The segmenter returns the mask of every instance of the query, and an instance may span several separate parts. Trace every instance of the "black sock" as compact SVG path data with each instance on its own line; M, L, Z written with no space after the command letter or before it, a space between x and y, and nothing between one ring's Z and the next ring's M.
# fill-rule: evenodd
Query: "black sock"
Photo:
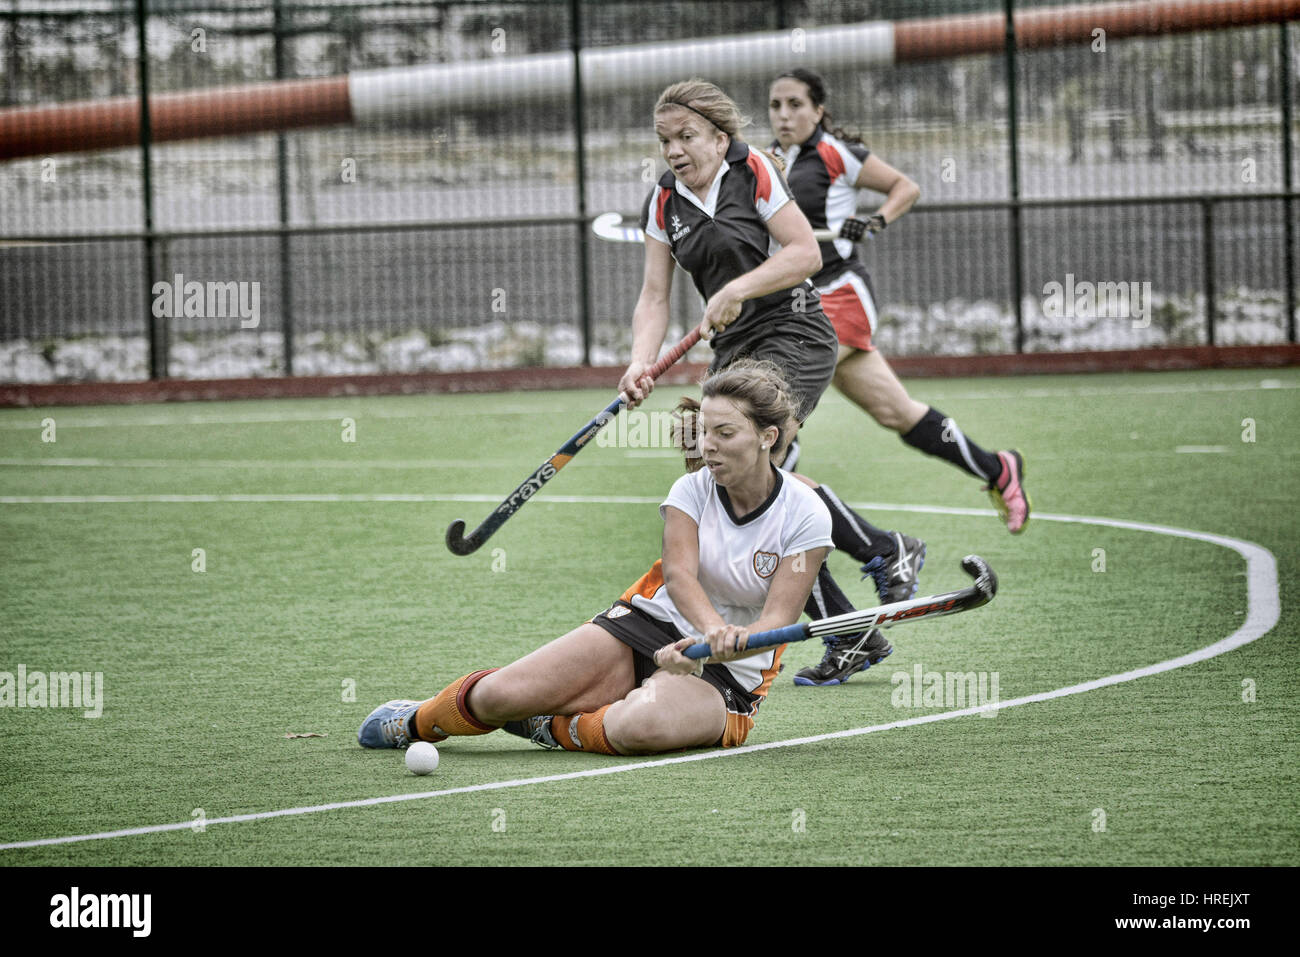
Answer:
M953 420L931 406L920 421L907 433L900 436L903 442L930 455L939 457L992 485L1000 475L1002 468L1001 462L997 455L984 449L965 436Z
M815 490L830 511L832 523L832 538L836 548L847 553L864 565L876 557L892 554L896 548L888 531L876 527L842 502L829 486L821 485Z
M805 607L805 612L814 621L856 610L834 580L825 562L820 569ZM861 637L861 633L850 636L839 636L823 638L824 642L828 644L833 640L844 640L848 637L855 638Z

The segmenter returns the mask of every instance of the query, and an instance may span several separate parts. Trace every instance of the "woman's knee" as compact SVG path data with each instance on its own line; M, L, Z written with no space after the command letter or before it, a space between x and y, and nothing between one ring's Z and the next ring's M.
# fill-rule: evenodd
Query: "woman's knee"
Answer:
M717 741L725 727L726 712L720 697L714 702L716 692L710 687L708 696L695 693L681 694L683 689L655 683L698 679L661 675L652 678L621 701L609 708L605 715L604 730L611 743L621 754L655 753L709 745Z
M530 716L531 712L521 711L520 704L524 690L518 676L510 674L508 669L500 669L476 682L466 697L466 705L474 716L485 723L498 723Z
M878 352L856 352L843 362L837 370L836 386L847 397L861 407L881 426L899 432L908 431L924 412L925 406L913 400Z
M605 713L604 728L606 736L615 749L624 754L647 753L665 749L664 744L667 737L664 716L654 708L655 698L653 682L648 683L630 693L626 698L612 705Z
M884 428L901 433L909 430L914 423L911 413L911 400L904 395L900 401L882 401L871 410L872 417Z

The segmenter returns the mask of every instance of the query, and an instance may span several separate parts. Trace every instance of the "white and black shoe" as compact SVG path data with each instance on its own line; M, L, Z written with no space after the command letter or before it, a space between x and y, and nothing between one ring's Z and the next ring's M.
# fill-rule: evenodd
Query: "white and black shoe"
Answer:
M926 549L925 542L893 531L891 535L895 545L894 552L886 556L878 556L861 567L864 581L868 576L874 579L881 602L887 604L906 600L914 597L918 589L920 571L924 564Z
M878 628L861 635L831 638L827 642L825 656L820 664L799 670L794 679L794 684L802 686L827 686L843 684L853 674L867 669L892 653L893 647Z

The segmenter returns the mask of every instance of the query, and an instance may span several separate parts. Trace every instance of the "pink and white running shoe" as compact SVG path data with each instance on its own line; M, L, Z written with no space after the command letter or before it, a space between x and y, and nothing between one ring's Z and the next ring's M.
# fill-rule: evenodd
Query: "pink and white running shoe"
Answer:
M997 452L1003 469L995 485L985 487L1010 533L1020 534L1028 524L1032 504L1023 487L1024 463L1021 453L1015 450Z

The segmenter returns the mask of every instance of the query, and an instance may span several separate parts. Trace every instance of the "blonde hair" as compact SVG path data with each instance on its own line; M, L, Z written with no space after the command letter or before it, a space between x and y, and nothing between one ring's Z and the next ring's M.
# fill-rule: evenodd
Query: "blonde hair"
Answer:
M673 107L681 107L702 116L733 139L740 139L740 129L750 124L750 119L742 115L736 103L715 84L699 78L694 78L672 84L662 91L654 109L654 115Z
M759 432L774 426L778 433L774 448L780 448L789 421L797 417L798 406L780 368L772 361L742 358L708 377L702 384L703 398L725 398L735 403ZM674 442L684 454L687 472L693 472L703 466L703 459L698 449L700 401L683 396L677 407L673 435Z
M715 84L700 78L693 78L672 84L662 91L654 108L655 116L667 109L678 107L701 116L727 135L733 141L744 141L740 131L752 122L750 118L743 115L735 102ZM759 150L782 172L785 168L784 161L765 150Z

